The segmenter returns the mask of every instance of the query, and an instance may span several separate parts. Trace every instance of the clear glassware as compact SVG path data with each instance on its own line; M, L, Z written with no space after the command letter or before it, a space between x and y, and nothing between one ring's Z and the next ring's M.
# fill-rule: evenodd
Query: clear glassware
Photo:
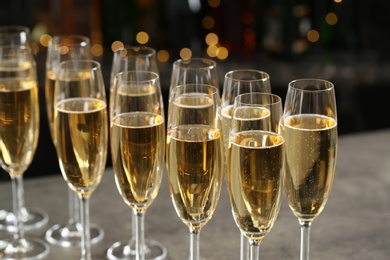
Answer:
M14 45L10 46L0 46L0 83L2 87L0 93L0 107L1 121L0 128L1 148L0 165L10 175L12 182L13 204L13 225L14 229L12 238L0 245L0 255L2 259L40 259L46 256L49 252L49 248L47 244L39 239L26 237L23 218L24 193L23 184L23 174L30 165L33 159L38 143L40 118L39 105L39 91L35 61L30 48L24 45Z
M111 127L111 155L117 188L124 201L133 210L133 217L132 221L135 225L135 237L131 237L134 241L132 246L127 242L123 244L128 250L124 247L112 249L109 259L145 259L152 259L166 257L166 249L154 241L145 246L144 219L146 211L158 194L165 166L165 122L163 101L158 74L148 71L127 71L116 74L114 82Z
M105 168L108 146L108 124L107 105L104 82L100 63L90 60L71 60L60 63L56 77L54 96L54 136L58 158L62 174L65 180L73 191L77 193L80 201L80 210L81 224L77 225L81 234L81 260L91 260L90 222L89 209L89 201L90 197L101 181Z
M310 229L312 221L323 211L332 187L334 177L338 147L337 118L337 114L334 85L328 81L320 79L298 79L289 83L281 127L286 144L286 173L284 179L284 190L287 196L288 203L294 214L298 219L301 227L301 253L300 260L309 260L309 251Z
M17 49L21 46L25 46L29 47L30 45L28 40L30 29L27 27L19 25L5 25L0 27L0 46L8 47ZM28 207L26 209L23 198L22 205L22 220L24 224L24 230L29 231L29 230L38 229L47 224L49 217L46 212L42 211L41 209ZM15 216L12 210L4 209L0 209L0 230L4 230L8 232L15 232L16 228L14 225ZM0 70L5 70L4 65ZM23 183L22 185L21 185L24 190Z
M199 240L200 232L212 217L218 202L221 190L224 167L223 143L220 117L220 104L219 91L215 86L200 84L187 84L173 88L168 110L167 145L167 160L168 178L172 201L179 217L189 229L190 235L190 249L189 260L200 260Z
M210 59L194 57L195 58L187 59L188 60L180 59L175 61L172 66L172 72L171 76L169 96L171 96L171 92L173 88L180 85L189 84L206 84L214 86L219 89L219 84L217 68L217 63Z
M227 163L227 158L229 139L229 135L231 120L231 115L235 97L239 94L256 92L271 93L271 86L269 74L263 71L248 69L239 69L230 71L225 74L221 101L222 113L222 129L224 134L225 158L225 163ZM241 231L240 233L240 259L244 260L249 258L249 241ZM228 170L226 166L224 170Z
M90 41L88 37L80 35L61 35L57 36L54 36L50 42L47 50L45 74L45 96L47 116L51 135L54 146L55 144L53 129L54 119L54 90L56 75L56 70L61 62L71 60L80 60L91 59L92 57L90 49ZM69 188L68 191L68 202L69 218L67 223L54 225L48 229L45 235L46 239L52 244L63 247L79 247L81 243L81 233L77 230L77 225L80 221L79 208L79 201L76 193ZM104 230L95 224L90 224L91 243L96 243L102 240L104 236Z
M147 71L159 73L155 49L147 46L126 46L114 52L110 78L110 111L112 112L113 97L112 93L114 88L114 79L117 74L126 71ZM135 255L135 243L136 233L135 219L132 219L132 238L128 241L119 241L114 243L107 251L107 258L113 260L124 259L128 259L131 255ZM162 244L157 241L145 239L145 259L164 259L167 255L167 250ZM132 218L136 217L132 213ZM110 113L111 118L111 112Z
M279 96L268 93L253 92L239 95L235 98L232 115L229 140L227 182L234 219L239 229L249 240L250 247L248 259L255 260L259 259L259 249L261 241L271 230L277 217L281 203L282 185L284 170L285 147L283 138L279 133L279 124L282 113L282 102Z

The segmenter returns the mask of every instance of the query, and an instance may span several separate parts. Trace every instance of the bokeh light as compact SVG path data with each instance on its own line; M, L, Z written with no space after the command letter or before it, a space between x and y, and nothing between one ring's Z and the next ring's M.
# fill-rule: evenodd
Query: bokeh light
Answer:
M164 63L169 61L170 57L170 55L168 51L164 50L160 50L159 52L158 50L156 57L157 55L157 60L160 62Z
M187 60L191 59L192 55L192 51L188 48L184 48L180 50L180 54L179 54L181 58L181 59L186 60Z
M149 36L146 32L142 31L141 30L138 34L137 32L136 39L139 44L146 44L149 40Z
M208 33L205 39L205 42L209 45L216 45L218 42L218 36L214 33Z
M213 17L209 16L205 16L202 20L202 25L204 28L209 30L213 28L215 24L215 21Z
M96 43L91 46L91 51L92 55L96 57L100 57L103 56L104 50L103 46L100 43Z
M214 8L215 8L219 6L221 1L219 0L208 0L209 7L210 6Z
M52 39L52 37L48 34L42 34L40 38L40 44L45 47L48 47L50 42Z
M217 58L221 60L224 60L228 58L228 52L227 48L223 47L219 47L218 50L217 54Z
M338 22L338 18L336 14L332 12L331 12L327 14L326 17L326 22L330 25L334 25Z
M318 41L320 36L318 31L316 30L309 30L307 34L307 37L308 41L312 42L313 43Z
M113 52L114 52L120 49L124 48L124 44L120 41L115 41L111 44L111 48Z

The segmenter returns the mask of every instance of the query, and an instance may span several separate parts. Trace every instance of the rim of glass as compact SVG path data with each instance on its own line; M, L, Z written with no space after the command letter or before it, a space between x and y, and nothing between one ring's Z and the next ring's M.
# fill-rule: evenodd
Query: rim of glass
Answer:
M141 46L143 45L138 46L134 46L126 45L122 47L116 50L116 51L113 53L118 55L121 57L126 57L132 54L136 54L137 56L148 57L154 56L156 54L156 50L153 48L146 46Z
M270 79L270 77L268 73L260 70L250 69L240 69L236 70L232 70L226 73L225 75L225 79L228 79L233 81L248 82L266 81ZM234 77L234 74L241 73L246 73L244 72L248 72L255 76L259 76L258 78L250 79L242 79Z
M115 79L118 80L120 80L124 82L134 82L143 83L153 81L155 81L159 79L159 74L156 73L151 71L146 71L132 70L130 71L126 71L120 72L115 75ZM124 79L124 75L127 74L140 74L140 73L145 75L150 74L148 75L152 75L152 77L148 79L136 80L131 80L135 77L131 77L130 79Z
M58 66L58 70L62 69L70 71L92 71L90 70L96 71L100 69L101 68L101 64L99 62L92 60L68 60L61 62ZM90 64L93 65L89 67L79 66L73 66L77 64L83 65L86 64ZM74 65L69 65L69 64L73 64Z
M311 93L318 92L329 91L333 89L334 89L334 84L331 82L327 80L314 78L304 78L302 79L296 79L290 82L288 85L289 88L296 90L308 92L313 92ZM317 88L310 88L308 87L313 87L314 86Z
M236 104L241 104L257 106L257 105L264 106L275 105L283 103L281 97L275 94L270 93L258 92L251 92L249 93L244 93L236 96L234 102ZM243 101L239 101L245 96L255 96L253 95L260 96L267 96L271 97L271 102L267 104L256 104Z
M207 58L193 57L195 58L185 59L180 59L176 60L173 64L174 67L179 67L182 69L188 70L203 69L207 70L208 69L216 68L217 64L215 61ZM201 64L201 66L191 66L196 63L194 62L198 63L195 65Z
M211 95L218 94L218 88L213 85L209 84L191 83L187 83L189 84L178 85L173 88L171 92L173 94L181 93L182 94L197 93L201 93ZM195 88L200 88L205 89L205 88L210 89L213 91L211 92L202 92L190 91L192 92L178 91L186 88L188 87Z
M87 36L74 34L69 34L67 35L57 35L53 36L49 44L54 44L52 43L60 44L66 46L74 46L78 45L83 46L88 46L86 45L90 44L90 40ZM61 42L67 39L69 39L69 41L64 43Z
M5 33L13 35L20 34L21 32L25 32L28 36L30 33L30 29L28 27L21 25L2 25L4 26L0 26L0 34L5 34Z

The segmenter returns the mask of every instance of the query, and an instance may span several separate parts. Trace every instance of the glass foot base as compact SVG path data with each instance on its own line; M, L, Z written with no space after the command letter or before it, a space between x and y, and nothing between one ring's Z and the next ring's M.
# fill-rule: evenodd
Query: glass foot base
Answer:
M23 211L21 211L25 214L23 214L23 218L24 230L28 231L41 228L42 227L48 223L49 218L48 214L39 209L34 208L30 208ZM14 225L15 216L11 211L2 209L4 210L0 210L0 230L6 231L11 233L15 233L16 229Z
M35 238L26 238L19 241L13 241L15 240L7 241L1 241L0 246L0 253L1 259L14 260L21 260L19 259L28 260L32 260L43 259L48 255L49 251L49 246L45 242Z
M47 241L51 244L66 248L75 247L80 247L81 241L81 235L77 229L75 225L67 224L69 225L64 225L56 224L47 231L45 235ZM104 232L103 229L95 224L91 224L90 227L91 244L94 244L102 240L104 236Z
M107 258L111 260L131 260L136 259L135 253L134 246L132 246L133 242L125 241L121 241L113 244L107 251ZM145 260L164 260L167 256L167 250L163 245L156 241L145 239Z

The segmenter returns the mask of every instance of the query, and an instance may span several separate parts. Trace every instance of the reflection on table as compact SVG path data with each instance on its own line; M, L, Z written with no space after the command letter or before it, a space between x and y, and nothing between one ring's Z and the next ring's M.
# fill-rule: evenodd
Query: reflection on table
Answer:
M390 206L390 130L382 130L341 136L339 140L339 153L335 179L330 198L324 210L313 223L311 234L311 250L310 255L312 259L356 259L388 259L390 251ZM108 168L100 185L91 198L91 222L99 225L105 230L105 238L99 243L92 246L92 259L106 259L105 254L108 247L116 241L125 240L131 238L131 213L116 190L112 169ZM159 195L146 214L145 237L162 242L168 250L168 259L188 259L188 230L175 213L169 194L167 179L165 174ZM227 190L225 184L215 214L202 231L201 248L202 256L211 259L239 259L239 231L232 217ZM44 233L53 223L66 222L68 215L68 204L67 187L60 173L52 176L25 180L25 195L27 204L42 209L50 215L49 224L39 230L27 232L28 235L44 238ZM261 244L261 259L299 259L300 229L296 218L288 207L286 200L283 198L282 207L274 227ZM47 259L54 260L80 259L80 249L68 249L53 246ZM10 208L12 204L11 182L1 182L0 187L0 208ZM0 231L0 240L11 235Z

